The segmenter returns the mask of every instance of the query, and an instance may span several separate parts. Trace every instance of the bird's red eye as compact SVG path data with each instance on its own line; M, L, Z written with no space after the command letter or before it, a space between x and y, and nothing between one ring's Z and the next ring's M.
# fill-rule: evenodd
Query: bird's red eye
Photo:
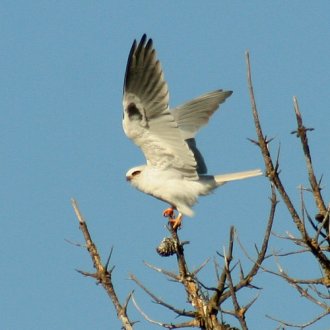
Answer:
M142 172L139 170L135 170L137 171L132 172L132 177L134 177L140 174Z

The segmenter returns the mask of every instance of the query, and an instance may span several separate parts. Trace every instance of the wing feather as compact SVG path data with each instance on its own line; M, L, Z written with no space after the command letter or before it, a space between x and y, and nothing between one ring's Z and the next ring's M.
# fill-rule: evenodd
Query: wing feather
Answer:
M202 155L198 149L194 137L200 128L208 123L209 119L212 115L219 107L219 105L225 101L232 93L232 91L217 90L212 92L204 94L201 96L184 104L173 109L172 113L184 139L190 148L194 155L197 165L196 169L199 175L207 173L207 168Z
M125 74L123 104L124 109L123 126L126 135L131 139L141 148L147 160L147 163L159 168L170 168L179 171L184 176L189 179L196 180L198 176L196 169L197 164L193 153L183 138L177 123L173 115L169 110L168 102L169 98L168 87L160 63L157 58L155 49L153 48L152 39L147 40L147 38L144 34L139 43L133 42L129 55Z
M212 115L219 107L220 104L224 102L232 93L232 91L217 90L212 92L204 94L197 98L177 107L172 110L172 113L179 127L182 132L183 138L186 140L194 137L197 132L200 128L208 123L209 119Z

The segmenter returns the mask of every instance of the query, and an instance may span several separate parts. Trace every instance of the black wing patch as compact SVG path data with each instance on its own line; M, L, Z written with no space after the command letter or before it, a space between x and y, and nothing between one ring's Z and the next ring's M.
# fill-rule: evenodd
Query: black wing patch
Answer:
M190 138L190 139L185 140L189 147L192 152L193 152L195 160L196 160L196 170L199 175L208 173L207 172L207 167L205 163L204 159L197 147L196 144L196 142L194 138Z
M127 113L129 118L132 119L136 119L140 120L142 119L142 115L137 107L135 103L131 103L127 106L126 111Z

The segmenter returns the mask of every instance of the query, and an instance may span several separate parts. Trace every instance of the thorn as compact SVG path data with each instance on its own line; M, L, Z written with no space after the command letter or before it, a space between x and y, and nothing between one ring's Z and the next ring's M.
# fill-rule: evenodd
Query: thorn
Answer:
M275 139L274 137L269 139L268 140L267 135L265 135L264 139L266 144L268 145L269 144Z
M123 308L125 312L126 313L129 302L131 299L134 292L134 290L132 290L128 295L126 298L125 302L123 306Z
M107 272L110 276L115 268L115 265L109 270L106 269Z
M299 138L305 135L307 131L313 131L316 129L312 128L307 128L303 126L300 127L296 130L290 132L290 134L296 134L296 137Z
M210 258L207 258L199 267L192 272L192 275L195 276L200 272L198 271L200 271L207 265L210 260Z
M76 269L77 272L87 277L98 278L96 273L92 273L83 271L78 269Z
M260 143L256 140L249 138L246 139L248 140L252 143L258 146L259 147L260 147Z
M108 257L105 265L105 269L108 270L108 268L110 261L113 251L114 247L113 249L113 246L112 246ZM113 266L112 271L114 268Z
M79 242L74 242L68 239L64 239L66 242L75 246L85 248L87 247L86 244L78 243Z

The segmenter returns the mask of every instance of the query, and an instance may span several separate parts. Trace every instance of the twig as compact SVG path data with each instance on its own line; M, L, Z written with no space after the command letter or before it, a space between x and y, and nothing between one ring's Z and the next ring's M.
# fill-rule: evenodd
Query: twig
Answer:
M178 315L195 318L196 317L196 313L194 312L178 309L175 307L167 303L163 300L158 297L154 294L148 289L139 281L135 275L132 274L128 277L132 280L142 289L152 298L154 303L161 305L174 312Z
M187 299L196 310L196 319L200 324L200 329L206 329L221 330L228 329L228 326L224 324L221 324L217 318L217 315L219 311L219 307L215 304L213 298L209 299L203 295L200 283L194 273L189 272L187 264L185 259L184 252L182 245L180 242L177 231L176 231L171 228L169 228L173 238L177 243L178 248L176 252L177 260L179 271L181 281L185 288L187 295ZM219 291L215 292L218 296Z
M315 323L330 313L325 311L310 321L302 324L297 324L291 323L281 320L280 320L268 315L266 315L266 317L274 321L278 322L283 325L296 328L303 329L308 327Z
M192 327L199 327L199 326L198 322L194 319L188 322L185 322L177 324L170 323L165 323L151 319L139 306L136 301L133 295L132 296L132 301L134 305L141 315L149 322L153 324L155 324L168 329L174 329Z
M250 284L260 268L263 269L261 266L265 258L268 246L269 239L274 219L277 202L275 191L272 186L271 208L269 217L264 238L261 249L256 260L253 260L249 256L240 242L237 236L236 239L241 247L243 251L251 261L253 261L253 265L251 269L246 276L240 279L239 283L234 286L235 293L236 292L244 287L250 286ZM218 304L220 304L230 297L232 292L227 291L222 293L218 300ZM228 277L228 274L225 275Z
M210 259L211 258L207 258L202 264L193 271L192 270L192 275L195 276L207 265Z
M203 316L205 313L205 309L206 303L204 299L199 290L198 282L193 275L189 272L187 264L185 259L184 250L179 238L177 231L170 228L171 236L176 240L178 248L176 252L178 266L180 275L180 279L184 286L186 290L188 300Z
M101 258L99 254L96 246L93 241L91 237L86 223L83 216L80 211L77 202L73 199L71 199L71 203L79 223L79 227L82 232L86 242L86 247L88 251L93 262L93 265L96 270L96 273L91 273L79 271L83 275L92 277L97 279L98 282L102 284L103 288L105 289L113 304L116 310L118 318L121 322L125 330L133 330L134 322L130 321L130 320L127 314L127 302L123 307L120 303L116 293L112 282L111 273L103 264ZM109 258L106 265L108 265L110 260ZM109 257L110 258L111 252Z
M297 123L297 130L293 132L300 138L304 154L309 180L313 193L316 205L318 207L320 214L325 216L326 212L326 207L323 199L321 194L321 190L314 173L308 140L307 135L307 131L312 131L312 128L306 128L303 124L302 116L299 107L297 97L293 97L294 109L296 117Z
M247 50L246 54L247 74L248 87L250 96L252 112L258 138L258 144L264 160L266 168L266 174L271 182L273 182L275 186L281 195L290 213L292 218L298 229L302 233L304 233L303 225L301 220L291 201L284 188L278 174L278 159L275 167L274 165L268 147L268 142L263 134L260 122L255 99L252 81L251 72L250 60L249 56L249 52Z
M284 273L287 281L301 294L301 296L305 297L312 302L330 313L329 307L326 303L322 302L314 297L310 294L308 293L308 289L305 289L299 285L296 281L291 280L291 278Z
M226 266L225 266L222 271L220 277L218 274L218 280L217 289L213 295L210 301L210 306L211 304L214 308L218 309L221 303L221 298L222 300L225 291L225 287L227 279L227 275ZM218 254L224 258L228 268L232 258L233 246L234 238L233 240L234 232L234 227L231 227L229 237L228 250L227 255L225 252L222 256L219 252ZM228 291L227 294L226 299L231 295Z
M248 330L247 325L245 319L245 315L246 309L240 307L237 297L235 288L234 287L232 278L231 273L229 268L229 264L230 260L225 256L225 266L224 266L226 273L227 277L227 281L234 308L235 312L234 314L240 323L241 326L243 330ZM233 231L231 231L231 237L230 241L233 241Z
M330 285L330 261L327 257L321 250L318 242L316 242L307 234L306 229L286 191L279 177L277 169L274 165L270 154L268 148L267 142L263 134L257 110L252 83L250 61L248 52L246 52L247 74L248 86L251 102L252 113L254 118L254 121L258 138L258 144L262 154L266 167L266 172L269 179L275 186L282 198L290 214L292 219L300 233L305 243L310 249L315 258L317 259L323 270L325 275L325 281L329 287ZM298 128L302 126L302 121L300 125L298 122ZM304 134L304 130L302 130L299 134ZM312 188L316 190L320 188L314 187ZM319 198L316 202L320 203ZM299 118L300 121L301 116Z
M178 282L180 281L180 277L176 274L174 273L163 269L150 264L150 263L144 261L144 264L151 269L158 272L163 274L175 281Z

